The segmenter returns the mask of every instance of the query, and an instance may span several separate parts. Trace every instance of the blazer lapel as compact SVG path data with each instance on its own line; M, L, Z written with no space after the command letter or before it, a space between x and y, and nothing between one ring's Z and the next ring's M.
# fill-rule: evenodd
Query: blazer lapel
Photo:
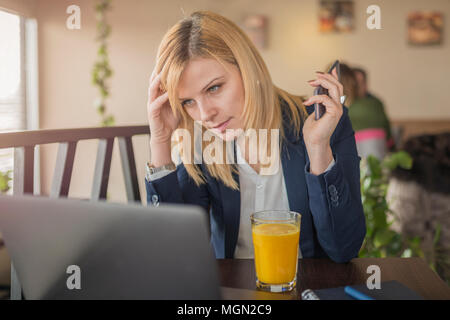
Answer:
M307 199L306 179L304 174L305 160L305 156L300 144L296 145L290 144L284 144L282 155L282 164L284 177L288 196L290 210L294 211L301 210L299 213L305 212L308 208L307 203L308 197Z

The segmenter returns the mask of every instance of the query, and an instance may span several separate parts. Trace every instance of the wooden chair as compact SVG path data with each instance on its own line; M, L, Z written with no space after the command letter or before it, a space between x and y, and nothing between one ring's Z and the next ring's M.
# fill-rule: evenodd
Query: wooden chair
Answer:
M128 202L141 202L132 139L136 135L150 134L148 125L140 126L126 126L47 130L25 131L6 133L0 133L0 148L14 148L14 162L13 195L33 194L34 178L34 152L35 146L54 143L59 143L55 168L49 197L68 197L71 178L76 149L78 141L95 139L99 140L97 152L91 196L91 200L98 201L106 198L114 140L118 139L121 160ZM10 298L14 300L22 298L21 286L14 267L11 262L11 277Z

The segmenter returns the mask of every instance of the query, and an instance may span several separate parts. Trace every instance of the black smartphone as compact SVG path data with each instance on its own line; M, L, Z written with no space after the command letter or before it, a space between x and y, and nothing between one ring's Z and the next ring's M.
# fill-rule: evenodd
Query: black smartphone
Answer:
M324 114L326 109L324 105L320 103L315 103L314 106L315 116L315 120L319 120L323 115ZM340 81L340 65L338 60L336 60L331 67L328 72L330 75L335 67L337 72L338 77L338 81ZM319 86L315 88L313 96L314 95L324 95L322 94L328 95L328 89L321 87L323 86Z

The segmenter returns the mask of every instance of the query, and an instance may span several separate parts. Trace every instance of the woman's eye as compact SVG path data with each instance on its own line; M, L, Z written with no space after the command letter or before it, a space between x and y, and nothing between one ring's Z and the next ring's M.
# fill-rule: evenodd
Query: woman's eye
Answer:
M213 92L217 91L220 87L222 85L218 84L220 85L214 85L208 89L209 92ZM213 89L216 88L218 89Z
M221 86L221 84L216 84L218 85L214 85L207 89L208 92L216 92ZM181 103L181 104L183 107L191 105L193 100L186 100Z
M192 100L186 100L181 103L181 104L183 107L188 106L191 104Z

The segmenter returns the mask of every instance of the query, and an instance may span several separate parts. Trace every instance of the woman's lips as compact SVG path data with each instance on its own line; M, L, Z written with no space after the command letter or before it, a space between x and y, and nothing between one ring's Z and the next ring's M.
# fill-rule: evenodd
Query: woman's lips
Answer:
M213 129L216 129L222 133L224 132L231 119L231 118L226 121L222 123L217 126L213 127Z

